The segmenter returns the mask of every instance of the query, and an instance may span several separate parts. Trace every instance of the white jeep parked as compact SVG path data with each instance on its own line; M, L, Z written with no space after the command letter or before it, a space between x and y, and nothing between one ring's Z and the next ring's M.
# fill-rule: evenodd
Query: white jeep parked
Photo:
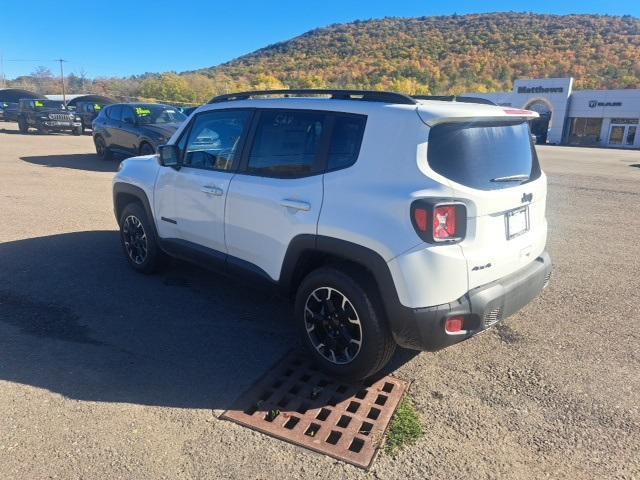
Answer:
M126 258L135 270L151 274L171 255L228 272L246 273L276 286L294 301L294 315L309 353L328 373L348 379L364 379L381 369L390 359L396 346L432 351L458 343L510 316L536 297L549 281L552 266L545 250L547 227L545 215L546 185L530 135L528 121L538 116L535 112L486 104L481 99L412 97L386 92L331 90L296 90L239 93L221 96L195 111L157 154L125 159L113 181L114 206Z

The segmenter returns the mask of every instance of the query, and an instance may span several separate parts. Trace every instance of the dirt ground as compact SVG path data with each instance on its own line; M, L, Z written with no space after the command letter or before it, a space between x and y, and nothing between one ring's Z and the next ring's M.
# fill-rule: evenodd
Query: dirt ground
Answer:
M537 149L548 178L549 248L555 267L551 284L542 296L497 329L439 353L399 352L393 362L393 373L412 382L410 392L427 432L422 440L393 457L381 453L369 473L218 419L219 414L297 341L287 305L277 298L180 262L159 276L137 276L127 265L119 247L111 201L111 178L118 162L104 163L95 158L91 137L19 135L14 124L0 123L0 476L4 479L264 479L268 478L493 479L640 479L640 258L640 152L547 146Z

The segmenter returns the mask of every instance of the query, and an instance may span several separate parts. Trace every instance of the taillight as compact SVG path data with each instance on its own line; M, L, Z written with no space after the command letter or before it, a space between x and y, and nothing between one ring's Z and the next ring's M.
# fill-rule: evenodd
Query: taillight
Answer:
M435 206L433 213L433 236L436 241L441 241L449 239L456 238L456 232L457 228L456 223L456 208L452 205L446 205L444 206Z
M416 208L414 211L414 218L417 229L421 232L426 232L428 227L429 215L426 209L420 208Z
M431 200L422 199L414 201L411 207L411 219L416 232L424 242L434 243L455 242L460 241L464 238L466 231L466 210L465 206L459 203L438 203Z

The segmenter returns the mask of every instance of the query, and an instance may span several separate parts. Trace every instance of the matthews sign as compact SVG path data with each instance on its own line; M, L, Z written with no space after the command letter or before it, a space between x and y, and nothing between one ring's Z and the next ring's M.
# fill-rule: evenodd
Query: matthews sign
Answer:
M533 87L523 86L519 86L517 89L517 93L522 94L527 94L536 93L534 94L543 93L564 93L564 87L549 87L537 86Z

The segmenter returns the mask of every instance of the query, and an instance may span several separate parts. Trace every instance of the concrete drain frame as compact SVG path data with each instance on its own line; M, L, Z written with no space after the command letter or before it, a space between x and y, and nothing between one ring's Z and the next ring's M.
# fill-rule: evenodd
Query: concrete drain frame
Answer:
M396 409L408 388L409 383L394 377L386 376L367 384L355 385L337 382L321 372L302 354L292 351L235 402L235 406L222 414L222 418L277 438L341 460L358 467L366 469L370 467L381 444L388 425Z

